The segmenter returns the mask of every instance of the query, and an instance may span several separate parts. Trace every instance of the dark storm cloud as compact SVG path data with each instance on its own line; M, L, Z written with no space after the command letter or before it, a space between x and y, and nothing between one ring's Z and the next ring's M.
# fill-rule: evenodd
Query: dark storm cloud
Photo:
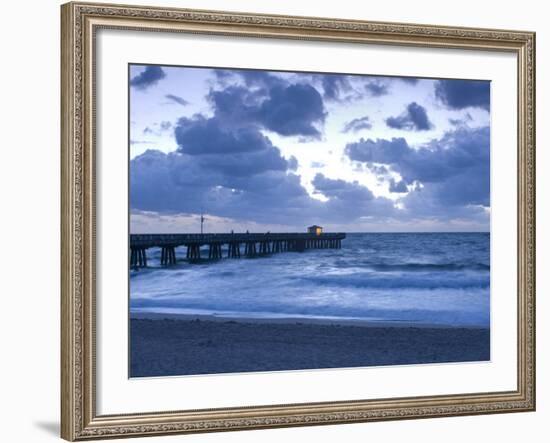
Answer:
M321 134L318 127L324 123L326 114L322 97L316 89L306 84L289 84L284 86L276 85L265 91L252 91L242 86L230 86L224 89L211 91L208 97L214 107L215 114L222 120L235 125L252 124L260 125L269 130L284 136L299 136L311 138L320 138Z
M328 100L338 100L340 97L341 81L342 77L332 76L327 75L322 77L322 84L324 93L324 97Z
M226 87L231 80L235 86L235 80L240 78L247 87L258 87L262 89L268 89L275 86L281 86L287 83L284 79L273 74L268 71L256 70L232 69L216 69L218 70L213 70L215 77L220 86Z
M298 135L316 137L320 137L320 131L313 125L316 123L323 123L325 119L325 112L322 98L315 88L309 85L298 84L294 84L286 87L276 87L271 89L269 98L260 105L258 112L259 120L269 129L282 135Z
M323 91L323 96L326 100L333 101L339 101L348 100L355 96L359 96L353 89L349 76L332 74L313 74L313 80L320 80Z
M172 123L168 121L163 121L159 123L154 123L151 128L148 126L144 128L143 133L143 134L148 135L154 135L158 136L162 135L162 133L171 129L172 127Z
M159 66L147 66L144 71L134 77L130 81L130 85L140 90L145 90L150 87L154 85L167 76L163 69Z
M415 85L417 84L419 80L418 78L408 77L399 77L398 79L403 82L411 85Z
M480 226L488 227L489 215L482 206L469 204L458 204L452 205L440 199L441 195L437 186L431 185L424 188L417 188L400 200L404 207L402 214L402 218L406 220L426 220L426 219L443 221L457 219L461 219Z
M407 193L408 189L406 183L402 180L401 180L397 182L392 178L390 181L389 191L393 193Z
M460 126L467 125L467 123L473 121L473 119L470 113L466 113L466 114L463 118L459 118L455 119L451 118L448 119L450 124L454 126Z
M378 165L371 163L365 163L364 166L369 170L376 175L379 180L384 180L386 176L390 173L389 169L386 166L382 165ZM363 163L357 163L357 165L361 165Z
M218 117L208 118L198 115L190 119L184 117L179 120L175 129L175 136L179 151L190 155L213 154L228 154L263 150L270 145L269 140L265 137L253 126L245 127L239 127L232 130L224 128Z
M443 104L452 109L462 109L470 107L477 107L489 111L490 105L490 81L460 80L439 80L435 86L435 92L436 96Z
M397 211L390 200L382 197L375 197L371 190L367 187L356 182L350 182L340 179L332 179L328 178L321 173L317 173L312 182L316 192L321 194L328 198L328 201L323 204L323 208L328 217L335 216L341 220L350 221L362 216L371 216L375 215L383 217L392 217L396 215Z
M439 184L434 190L435 198L444 205L477 205L490 206L490 132L489 127L471 130L463 127L453 132L447 133L441 140L433 142L429 147L429 151L421 150L416 168L419 173L418 177L425 177L425 181L433 180ZM429 165L419 165L424 161L430 162L434 169L441 165L441 170L437 173L428 169Z
M269 89L276 86L284 86L285 82L284 80L270 73L265 71L253 70L240 70L236 72L242 77L244 81L247 86L257 86Z
M375 97L379 97L388 94L389 87L387 83L379 80L372 80L367 82L364 86L369 95Z
M184 106L188 105L189 103L188 101L181 97L173 94L168 94L164 96L167 99L171 102Z
M489 206L490 176L490 132L488 127L473 129L462 127L446 134L441 138L416 149L411 148L404 138L368 140L362 139L355 143L351 143L346 146L345 153L352 161L371 162L385 165L400 174L406 184L422 183L425 187L421 191L430 196L431 204L446 205L478 205Z
M346 123L342 131L342 132L346 133L351 132L356 132L365 129L372 129L372 123L367 115L363 117L356 118Z
M233 72L232 70L224 69L212 69L212 73L214 74L215 80L221 84L225 84L225 82L233 77Z
M195 159L203 169L218 172L227 177L233 176L238 177L247 177L254 174L258 174L269 171L284 171L293 169L293 163L290 163L280 155L280 152L275 148L271 147L260 151L235 153L228 155L211 155L198 157Z
M210 214L223 217L242 218L253 221L268 223L302 223L306 213L317 213L320 209L320 203L310 198L300 182L300 177L291 172L270 167L260 167L252 164L257 162L253 157L259 155L261 151L247 154L249 162L239 167L238 163L248 159L240 153L228 156L221 154L190 155L177 152L166 154L159 151L150 150L132 160L130 169L131 203L132 209L170 213L198 213L202 208ZM227 161L232 162L231 167L241 170L229 170Z
M316 81L320 80L323 91L323 96L326 100L333 101L349 101L361 99L365 97L379 97L388 94L390 83L387 79L373 78L368 76L352 75L322 74L313 74L313 80Z
M287 159L287 162L288 170L296 171L298 167L299 164L297 159L295 156L291 156L291 157Z
M294 79L295 83L312 86L322 92L322 98L327 101L342 102L357 100L368 96L377 97L388 94L391 81L387 78L377 78L369 76L340 74L310 73L301 73ZM221 86L227 86L230 79L240 78L246 87L260 88L265 91L277 87L282 87L290 85L289 76L282 77L271 72L255 70L214 70L215 78Z
M251 126L231 129L224 127L217 117L207 119L201 116L196 116L192 119L186 118L180 118L175 129L175 137L178 144L179 153L205 158L199 160L205 167L220 171L227 175L249 175L269 170L280 170L295 169L296 165L295 157L291 163L282 157L278 148L274 147L269 139L261 134L257 127Z
M345 152L348 157L352 160L362 162L367 162L380 163L388 165L399 163L410 151L407 141L403 138L392 138L391 140L381 139L374 140L361 138L358 142L350 143L346 145Z
M241 86L229 86L220 90L211 90L207 97L213 106L215 115L220 119L232 125L249 124L256 121L257 108L259 99L256 95L251 93L248 89Z
M327 197L337 199L344 200L367 201L374 199L373 193L366 187L362 186L355 182L348 182L341 179L332 179L325 177L322 173L317 173L312 182L316 190L320 192Z
M396 117L390 117L385 120L388 127L396 129L422 131L431 129L433 126L429 119L425 108L415 102L412 102L407 106L405 111L400 115Z

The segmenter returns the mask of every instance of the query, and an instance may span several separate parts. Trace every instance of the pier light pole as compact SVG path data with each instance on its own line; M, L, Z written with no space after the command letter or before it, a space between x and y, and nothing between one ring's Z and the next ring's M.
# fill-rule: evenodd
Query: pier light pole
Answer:
M205 216L204 218L202 211L201 213L200 220L201 226L201 230L200 231L202 236L203 232L203 227L205 219Z

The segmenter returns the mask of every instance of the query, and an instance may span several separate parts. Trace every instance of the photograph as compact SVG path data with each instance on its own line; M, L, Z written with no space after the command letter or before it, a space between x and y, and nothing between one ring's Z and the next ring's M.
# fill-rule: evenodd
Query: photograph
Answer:
M491 361L491 81L475 79L385 76L374 73L307 72L251 69L237 67L160 65L137 63L128 64L128 179L129 377L153 377L473 362Z
M527 417L509 433L488 425L489 415L536 411L537 405L536 313L536 41L543 22L527 21L521 27L512 11L504 21L482 4L483 14L471 14L471 7L437 16L430 7L390 8L388 17L358 6L319 4L314 11L291 2L225 11L208 2L198 10L180 5L131 5L72 2L60 6L60 45L60 164L39 170L60 172L60 315L42 315L60 324L60 436L69 441L237 431L261 430L268 440L274 428L325 426L335 432L346 424L385 422L363 429L393 442L415 418L448 428L450 420L472 424L475 416L479 428L457 425L456 438L469 439L459 431L493 436L495 429L515 440L523 436ZM11 221L34 223L42 213L35 203L49 204L36 196L23 200ZM412 443L437 434L422 426ZM41 51L25 51L35 57L53 57ZM40 88L44 92L59 96L54 88ZM15 246L22 254L30 248Z

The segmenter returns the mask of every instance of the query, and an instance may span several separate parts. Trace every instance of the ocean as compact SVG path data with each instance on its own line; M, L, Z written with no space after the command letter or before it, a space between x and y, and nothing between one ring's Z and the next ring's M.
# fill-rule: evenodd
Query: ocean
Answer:
M288 252L253 258L230 259L190 264L185 261L185 248L177 248L178 264L165 268L160 266L160 249L148 249L148 268L130 271L130 313L146 313L208 315L230 318L274 319L279 318L349 320L426 325L490 327L490 233L348 233L340 249L313 249L302 252Z

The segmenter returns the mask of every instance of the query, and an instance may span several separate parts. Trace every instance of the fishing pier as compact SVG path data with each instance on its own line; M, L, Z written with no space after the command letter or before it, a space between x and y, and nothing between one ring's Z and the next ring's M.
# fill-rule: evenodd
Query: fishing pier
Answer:
M346 237L346 233L324 233L318 230L314 232L302 233L241 233L219 234L130 234L130 268L147 267L147 248L161 248L161 266L175 265L176 261L176 248L186 248L186 259L191 262L203 259L218 260L225 257L229 259L248 258L286 252L302 252L309 249L340 249L342 240ZM208 251L200 251L204 246Z

